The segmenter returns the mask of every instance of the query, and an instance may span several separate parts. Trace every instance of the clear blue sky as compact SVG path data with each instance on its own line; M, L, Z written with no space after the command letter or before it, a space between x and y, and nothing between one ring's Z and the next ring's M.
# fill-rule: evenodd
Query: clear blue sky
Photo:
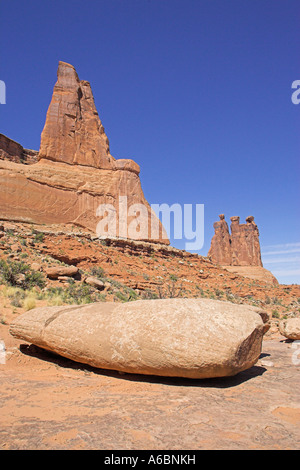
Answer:
M141 182L147 200L151 203L205 204L205 241L201 254L206 255L213 235L213 224L223 212L228 222L231 216L239 215L243 223L247 215L254 215L259 228L264 265L275 273L281 283L300 283L300 239L299 194L300 106L291 102L291 83L300 78L300 0L0 0L1 29L0 34L0 79L5 81L7 89L6 104L0 106L0 131L28 148L38 149L42 130L56 77L58 61L63 60L74 65L81 79L90 81L99 113L109 139L112 155L116 158L133 158L141 167ZM182 249L185 242L176 240L172 244Z

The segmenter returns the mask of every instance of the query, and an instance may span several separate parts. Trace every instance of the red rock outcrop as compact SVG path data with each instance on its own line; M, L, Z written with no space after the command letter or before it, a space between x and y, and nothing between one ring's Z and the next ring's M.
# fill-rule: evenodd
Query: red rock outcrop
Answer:
M210 249L208 254L212 259L213 261L218 263L222 265L231 265L232 259L231 247L231 243L228 225L225 219L224 214L220 214L220 221L214 223L215 234L212 239Z
M262 266L261 253L259 239L259 232L257 226L254 222L254 217L250 216L246 218L246 224L239 224L239 217L235 217L231 217L231 242L232 262L229 264L236 266Z
M30 165L20 165L20 159L11 157L13 153L21 152L21 146L15 151L6 152L6 158L0 161L0 219L46 224L72 224L84 227L100 235L103 227L99 228L99 222L107 216L107 212L97 211L101 205L109 204L116 218L116 233L120 235L119 224L121 203L126 196L127 208L137 204L142 205L144 210L128 216L126 231L122 230L121 237L145 240L152 240L151 222L159 226L159 235L153 241L169 243L166 233L144 196L139 176L140 169L138 164L129 159L116 160L110 153L109 143L95 106L90 84L79 79L73 66L64 62L59 62L57 78L42 134L38 161ZM129 231L131 223L137 221L137 229ZM109 230L105 227L104 236L110 235ZM140 226L144 228L139 233Z
M236 216L231 217L231 233L230 235L228 225L225 220L225 216L221 213L220 220L214 224L215 233L212 239L210 249L208 254L214 263L226 266L262 266L259 238L259 232L257 226L254 222L254 217L252 216L247 217L246 224L240 224L239 222L240 218Z
M258 228L254 221L254 217L250 216L246 218L246 224L239 224L240 218L236 216L231 217L231 234L229 231L228 225L225 220L225 216L221 213L219 221L214 223L215 234L212 239L210 248L208 255L213 262L220 265L229 271L252 279L266 282L268 284L277 285L278 281L272 273L264 268L262 263Z
M28 149L24 149L20 144L16 142L4 135L0 133L0 160L5 160L12 161L17 163L26 164L32 164L37 162L38 158L38 151Z

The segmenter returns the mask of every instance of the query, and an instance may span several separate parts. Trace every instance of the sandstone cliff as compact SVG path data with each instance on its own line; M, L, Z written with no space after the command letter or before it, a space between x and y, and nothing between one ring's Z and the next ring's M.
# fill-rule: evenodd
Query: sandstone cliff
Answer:
M40 150L35 159L30 161L31 165L23 165L24 161L22 147L12 141L1 139L2 157L0 161L0 218L10 220L44 224L72 224L81 226L99 235L99 223L108 212L97 212L100 205L109 204L113 207L116 218L117 234L119 234L120 201L126 197L128 207L138 204L143 205L144 211L139 214L138 225L144 227L143 231L122 232L123 237L151 240L151 222L159 226L159 237L153 241L169 243L166 233L144 197L139 176L140 169L137 163L129 159L116 160L110 153L108 140L96 109L91 88L88 82L79 79L73 66L64 62L59 62L56 82L41 138ZM132 213L128 218L128 226L135 221L136 214ZM106 226L104 235L110 235Z
M32 164L37 162L38 158L38 151L28 149L24 149L20 144L16 142L4 135L0 133L0 160L6 160L18 163L25 164Z

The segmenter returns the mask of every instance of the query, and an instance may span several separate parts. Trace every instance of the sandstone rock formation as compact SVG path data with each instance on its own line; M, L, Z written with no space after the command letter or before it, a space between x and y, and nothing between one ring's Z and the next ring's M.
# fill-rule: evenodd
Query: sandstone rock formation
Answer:
M57 78L42 134L38 161L30 165L21 165L22 147L17 145L12 149L13 145L4 139L0 139L3 158L0 162L0 219L45 224L72 224L80 226L100 235L108 236L113 235L142 240L151 240L151 223L158 227L158 236L152 241L169 243L167 235L144 196L139 176L140 168L134 161L125 159L115 160L110 153L108 140L96 110L90 84L79 79L73 66L64 62L59 62ZM125 212L121 203L125 197L128 208L138 204L143 206L144 211L128 214L128 223L125 230L120 228L120 211ZM105 210L99 211L103 204L107 206L116 219L116 230L110 231L110 227L104 225L109 212ZM136 230L132 230L131 222L136 223Z
M45 125L41 137L39 159L45 159L57 162L80 165L103 169L114 169L114 158L110 155L109 148L109 143L95 106L92 91L89 82L85 81L79 79L75 69L72 65L63 62L59 62L56 85L55 84L51 102L47 114Z
M252 279L262 280L269 284L277 285L278 281L272 273L264 268L262 263L258 228L254 221L254 217L250 216L246 218L246 224L240 224L240 218L236 216L231 217L230 233L224 214L220 214L220 221L214 223L215 234L212 239L210 248L208 255L213 262L222 266L230 271Z
M57 279L61 276L65 276L70 277L75 276L78 272L78 268L75 266L56 266L54 267L50 267L46 269L46 274L49 279Z
M258 310L252 307L207 299L166 299L162 300L145 300L126 303L99 303L81 306L55 307L44 307L32 310L20 316L10 325L10 333L15 337L24 340L78 362L88 364L95 367L131 373L194 378L208 378L234 375L254 365L260 356L265 325Z
M282 335L291 340L300 340L300 320L299 316L294 318L290 318L286 319L280 321L279 326L279 330Z
M256 280L273 286L277 286L279 284L276 278L270 271L263 267L259 266L222 266L228 271L250 279L251 280Z
M212 238L210 250L208 254L212 259L215 262L222 265L231 265L232 261L232 257L231 242L228 225L225 219L224 214L220 214L220 221L214 223L215 234L213 238Z
M6 160L29 165L37 162L38 158L38 151L28 149L24 149L20 144L16 142L4 135L0 133L0 160Z
M215 263L225 266L262 266L259 238L259 232L257 226L254 222L254 217L252 216L247 217L246 224L239 224L240 217L231 217L231 235L230 235L227 222L225 221L225 217L222 213L220 216L220 221L214 224L215 233L212 239L211 246L208 254Z
M246 224L239 224L239 217L231 217L231 248L232 258L231 265L240 266L262 266L259 238L259 232L257 226L254 222L254 216L250 216L246 218Z

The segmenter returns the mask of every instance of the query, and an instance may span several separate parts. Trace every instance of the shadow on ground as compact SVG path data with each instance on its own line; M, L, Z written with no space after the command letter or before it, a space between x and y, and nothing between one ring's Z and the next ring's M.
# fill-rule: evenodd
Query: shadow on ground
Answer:
M144 375L132 374L105 369L96 368L82 363L76 362L70 359L63 357L32 344L20 344L20 351L24 354L38 359L42 361L49 362L63 368L83 371L99 375L110 376L121 380L125 380L137 382L143 382L158 383L172 386L176 386L216 388L229 388L237 386L254 378L262 375L267 369L261 366L254 366L234 376L229 377L225 377L205 379L192 379L177 377L165 377L150 375ZM260 358L270 355L262 353Z

